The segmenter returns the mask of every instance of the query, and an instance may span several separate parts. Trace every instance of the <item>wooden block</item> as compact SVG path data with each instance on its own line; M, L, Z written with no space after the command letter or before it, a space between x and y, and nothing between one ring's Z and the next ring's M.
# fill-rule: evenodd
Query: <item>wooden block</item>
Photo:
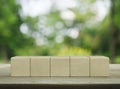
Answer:
M109 76L109 58L104 56L90 56L90 76Z
M17 57L12 57L11 60L11 76L30 76L30 57L22 57L24 56L19 57L15 56Z
M57 56L52 56L51 59L51 76L69 76L69 57Z
M70 59L70 76L89 76L89 57L85 56L71 56Z
M50 56L38 56L36 57L31 57L31 76L50 76Z

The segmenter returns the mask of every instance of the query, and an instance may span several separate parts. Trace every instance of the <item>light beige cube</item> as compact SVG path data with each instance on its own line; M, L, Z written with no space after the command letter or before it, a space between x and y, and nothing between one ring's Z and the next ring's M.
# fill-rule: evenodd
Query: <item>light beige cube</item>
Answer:
M50 56L38 56L36 57L31 57L31 76L50 76Z
M22 57L18 56L20 57L15 56L17 57L12 57L11 60L11 76L30 76L30 57L28 57L20 56Z
M70 59L70 76L89 76L89 57L85 56L71 56Z
M69 57L57 56L52 56L51 59L51 76L69 76Z
M104 56L90 56L90 76L109 76L109 58Z

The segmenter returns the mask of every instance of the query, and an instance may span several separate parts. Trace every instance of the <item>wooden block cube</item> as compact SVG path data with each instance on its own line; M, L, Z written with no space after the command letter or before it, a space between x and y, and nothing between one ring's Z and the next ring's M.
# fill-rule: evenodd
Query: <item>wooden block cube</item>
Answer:
M17 57L12 57L11 60L11 76L30 76L30 57L24 57L20 56L22 57L18 56L20 57L15 56Z
M90 76L109 76L109 58L104 56L90 56Z
M36 57L31 57L31 76L50 76L50 56L34 56Z
M51 76L69 76L69 57L57 56L52 56L51 59Z
M85 56L71 56L70 59L70 76L89 76L89 57Z

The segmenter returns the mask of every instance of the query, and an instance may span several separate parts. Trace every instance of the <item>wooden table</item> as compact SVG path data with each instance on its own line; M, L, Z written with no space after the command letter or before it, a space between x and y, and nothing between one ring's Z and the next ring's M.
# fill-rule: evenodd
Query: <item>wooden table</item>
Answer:
M110 89L120 89L120 64L110 64L110 76L108 77L11 77L10 74L10 64L0 64L0 89L14 89L18 88L19 89L34 89L38 88L43 89L68 89L66 88L71 89L95 89L99 88Z

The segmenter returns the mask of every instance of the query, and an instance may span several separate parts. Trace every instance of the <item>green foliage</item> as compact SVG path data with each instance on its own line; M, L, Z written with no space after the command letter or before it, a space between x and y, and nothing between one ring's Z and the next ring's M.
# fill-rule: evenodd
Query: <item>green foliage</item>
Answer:
M112 20L111 19L113 19L113 23L117 29L118 30L120 30L120 24L119 26L120 20L120 14L119 10L120 6L120 0L115 0L115 16L110 19L110 10L109 12L106 16L102 22L96 23L94 21L96 17L96 13L93 9L93 4L97 1L95 0L76 0L78 6L74 7L67 8L64 10L60 10L53 2L53 5L48 14L41 15L33 18L34 17L26 16L20 17L19 11L21 8L19 4L17 4L15 0L0 0L0 12L1 10L0 17L0 42L0 56L1 60L6 58L5 56L9 57L16 55L68 55L78 56L87 55L103 55L110 56L110 50L109 52L110 46L111 36L110 32L111 27L110 25ZM67 19L62 17L61 15L63 11L67 11L73 14L74 18L72 19ZM119 63L120 59L119 54L120 46L120 36L118 37L117 48L117 54L116 62ZM21 24L25 24L28 28L28 33L24 34L20 31L20 28ZM39 41L40 45L35 44L36 40L42 40L43 41L43 45L41 41Z
M88 55L86 56L91 55L91 51L87 49L85 49L78 47L63 47L63 48L59 50L57 55L62 56L60 55L65 56L85 56Z
M23 22L19 14L20 5L17 4L15 0L0 0L0 12L1 10L0 17L0 40L1 38L0 47L0 51L1 49L0 54L2 55L0 55L2 59L5 59L10 58L10 57L15 55L16 54L16 50L19 48L22 48L27 45L31 45L33 42L33 38L30 38L25 35L22 32L21 34L19 27L20 29L20 26Z
M116 59L116 63L119 64L120 64L120 56L117 56Z
M120 29L120 24L119 26L120 20L120 14L119 10L120 6L120 0L116 0L115 3L115 15L113 19L114 19L115 26Z

